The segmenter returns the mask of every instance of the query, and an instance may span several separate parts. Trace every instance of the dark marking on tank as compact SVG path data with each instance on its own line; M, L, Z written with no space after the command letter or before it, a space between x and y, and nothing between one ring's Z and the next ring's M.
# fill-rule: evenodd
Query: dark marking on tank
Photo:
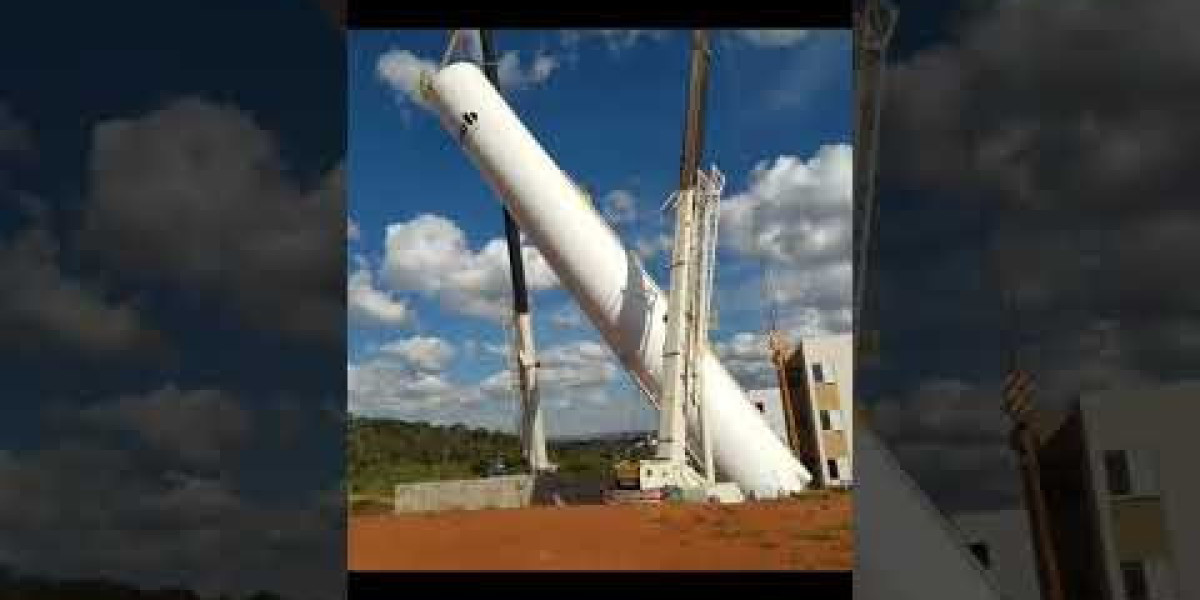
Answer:
M463 123L459 129L459 135L460 143L464 141L469 128L475 126L478 121L478 116L476 112L472 111L471 112L463 113L461 116Z

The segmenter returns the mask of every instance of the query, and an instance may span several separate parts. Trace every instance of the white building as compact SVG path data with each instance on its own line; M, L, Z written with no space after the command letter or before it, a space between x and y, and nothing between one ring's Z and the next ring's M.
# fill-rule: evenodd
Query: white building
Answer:
M1200 421L1200 382L1107 391L1083 397L1079 405L1090 488L1089 503L1095 517L1107 584L1112 598L1122 600L1181 600L1200 597L1200 516L1200 444L1197 440L1197 425Z
M817 425L817 451L824 480L831 485L844 485L853 482L853 415L854 344L852 334L835 335L803 338L794 354L803 360L811 422Z
M787 360L787 377L797 440L789 440L787 413L779 387L747 391L749 398L762 413L774 432L794 449L810 467L819 469L820 479L833 486L848 485L853 482L853 339L851 334L803 338Z
M1038 455L1054 553L1065 597L1104 600L1181 600L1200 598L1200 570L1188 566L1200 564L1200 476L1196 462L1200 452L1195 423L1200 423L1200 382L1105 391L1082 396L1074 407L1041 435ZM1013 599L1038 599L1037 570L1027 514L1022 509L960 516L954 519L969 547L987 554L992 564L989 570L1002 589Z
M857 430L856 456L858 479L854 492L856 549L852 596L857 600L929 600L933 599L980 600L1019 600L1002 596L994 577L971 554L964 538L902 469L869 425L863 422Z

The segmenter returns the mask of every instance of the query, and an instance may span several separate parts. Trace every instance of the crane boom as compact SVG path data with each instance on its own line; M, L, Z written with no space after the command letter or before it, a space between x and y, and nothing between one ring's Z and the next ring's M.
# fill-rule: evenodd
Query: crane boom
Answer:
M663 350L663 389L661 398L658 458L672 462L677 466L686 465L686 443L687 437L685 411L692 386L690 369L696 362L690 351L694 341L690 325L695 316L694 300L697 291L693 285L698 265L694 259L698 240L694 234L699 216L696 187L699 163L703 145L703 116L707 77L708 57L707 37L703 31L694 31L692 38L691 64L685 118L685 131L680 170L680 187L675 197L677 217L670 269L671 284L668 294L666 341Z
M681 162L679 190L695 189L703 148L704 125L710 56L709 40L706 31L696 29L692 34L692 44L689 82L685 118L685 134Z
M704 475L704 487L711 489L716 485L709 410L702 393L703 377L701 350L707 347L712 279L715 262L716 227L723 177L714 169L707 177L698 170L703 148L704 114L709 58L707 33L697 29L692 36L691 62L685 118L685 130L680 172L680 189L675 193L676 224L671 263L671 285L668 297L666 339L663 350L663 383L657 461L652 467L670 474L664 479L682 487L694 487L698 482L688 464L689 440L699 439L699 447L694 450ZM688 436L688 417L685 411L691 411L700 424L698 436Z
M509 260L513 297L514 351L520 397L520 418L519 431L524 456L532 472L553 470L547 454L537 375L537 362L533 339L532 323L521 248L520 232L508 209L502 206L503 218ZM500 89L498 71L490 29L480 29L479 34L484 73L495 88Z
M881 110L884 78L884 57L896 22L897 12L889 3L878 0L868 0L856 16L855 49L854 56L856 80L856 127L854 139L856 144L853 177L855 200L853 224L855 245L853 260L855 271L853 282L853 323L859 334L856 338L860 347L868 338L861 329L862 308L867 296L867 281L871 239L875 227L876 209L875 185L878 149L878 133Z

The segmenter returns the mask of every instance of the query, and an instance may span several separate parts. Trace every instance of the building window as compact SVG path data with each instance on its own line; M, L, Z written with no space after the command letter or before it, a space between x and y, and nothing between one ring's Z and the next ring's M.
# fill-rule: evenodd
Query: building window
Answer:
M1130 481L1129 466L1126 454L1123 450L1109 450L1104 453L1104 461L1109 493L1114 496L1123 496L1128 495L1132 492Z
M761 413L765 413L765 408L763 403L761 402L756 402L755 405L760 412Z
M821 363L813 363L812 368L813 378L815 382L820 383L824 383L825 379L823 367Z
M1144 563L1140 561L1125 561L1121 563L1121 571L1127 600L1149 600L1147 578Z
M821 430L832 431L838 431L843 430L841 410L832 409L830 410L821 410L820 413Z
M1159 483L1157 461L1157 456L1153 450L1143 449L1137 449L1125 452L1128 458L1131 485L1133 494L1141 496L1159 496Z
M969 549L979 562L985 569L990 569L991 565L989 549L986 543L980 542L969 544Z
M1157 458L1153 451L1141 449L1135 450L1109 450L1104 453L1104 461L1110 496L1157 496L1159 492Z
M840 477L838 465L838 461L835 459L827 459L827 466L830 480L836 480L840 479Z

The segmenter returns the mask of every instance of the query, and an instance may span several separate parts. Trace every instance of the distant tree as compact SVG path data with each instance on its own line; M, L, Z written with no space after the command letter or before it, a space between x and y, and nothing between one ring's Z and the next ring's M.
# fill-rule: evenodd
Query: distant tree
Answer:
M523 465L518 438L513 434L459 425L440 426L424 422L410 422L358 417L353 420L347 430L347 488L356 494L389 495L395 484L427 480L486 476L493 460L500 458L511 468ZM550 446L555 460L567 471L583 477L606 476L612 461L609 455L616 444L584 440L568 444L555 443Z

